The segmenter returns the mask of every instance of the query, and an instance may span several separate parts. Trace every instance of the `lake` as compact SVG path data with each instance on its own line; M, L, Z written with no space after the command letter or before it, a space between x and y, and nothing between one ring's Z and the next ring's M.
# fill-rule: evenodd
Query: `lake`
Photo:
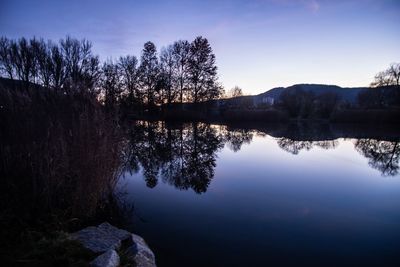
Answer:
M130 130L131 141L125 155L129 163L119 181L117 188L126 204L133 205L132 230L144 237L155 252L158 266L301 266L400 266L400 180L399 167L400 149L399 136L389 130L371 126L366 128L349 126L317 125L250 125L228 126L199 123L169 124L162 122L135 122Z

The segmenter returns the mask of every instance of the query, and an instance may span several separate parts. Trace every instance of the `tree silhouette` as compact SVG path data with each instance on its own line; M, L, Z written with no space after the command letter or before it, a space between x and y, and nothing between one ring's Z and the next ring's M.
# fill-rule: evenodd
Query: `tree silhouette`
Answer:
M53 66L52 65L51 59L50 57L51 53L49 50L51 46L51 44L47 45L44 41L43 39L37 40L38 39L33 39L32 41L31 39L31 44L35 58L36 71L41 82L46 88L50 87L51 71Z
M92 44L88 41L84 39L80 41L72 38L68 36L65 40L61 40L60 43L65 63L65 70L67 74L67 78L64 85L67 92L82 92L86 91L91 93L95 93L96 82L98 82L100 77L100 62L98 56L93 55L92 50Z
M106 109L110 110L114 108L120 95L122 90L121 85L121 80L119 75L118 66L111 61L110 61L103 64L102 71L101 87L103 91L104 102Z
M68 36L57 43L35 38L29 40L25 38L14 40L4 37L0 37L0 76L23 81L27 89L35 84L54 89L60 93L71 95L76 94L86 94L96 97L109 90L109 88L101 88L110 73L111 65L118 70L121 90L115 99L119 100L117 104L125 108L128 114L130 110L145 111L149 106L153 112L155 107L176 102L197 102L214 99L220 96L223 90L217 79L217 68L215 64L215 56L206 38L198 37L191 43L185 40L177 41L163 49L158 58L156 46L151 42L145 43L140 60L140 66L136 57L131 55L120 57L117 63L107 62L107 69L100 61L99 57L92 52L92 43L85 39L79 40ZM99 99L105 98L102 94Z
M184 99L184 94L186 93L189 81L188 72L188 63L190 55L190 43L185 40L181 40L173 43L173 56L176 68L176 82L177 90L179 94L179 100L182 104Z
M59 46L51 42L48 43L49 47L49 51L50 55L49 54L50 74L50 86L55 89L59 91L63 88L68 74L66 68L66 62L62 52Z
M212 99L216 98L220 96L222 92L222 88L218 85L217 80L217 68L215 64L215 56L212 51L211 47L207 39L202 37L198 37L191 43L190 50L190 57L188 63L188 71L190 84L189 85L189 98L195 103L200 101Z
M32 81L36 73L34 52L30 42L26 38L21 38L15 42L11 42L10 49L11 47L11 57L14 63L15 70L17 75L17 78L27 84Z
M128 55L129 56L121 57L119 58L118 69L120 73L122 86L127 95L128 106L131 108L134 108L135 104L139 104L141 101L141 96L139 88L139 79L140 77L138 69L138 62L137 57Z
M142 51L140 70L140 76L141 86L147 98L147 106L154 106L155 104L156 92L159 75L159 66L156 47L152 42L146 42Z
M176 62L174 59L174 49L172 45L162 49L160 56L160 79L162 94L162 103L167 102L165 103L170 104L176 99L177 93L177 89L175 85L176 77Z
M12 80L14 79L14 75L15 71L14 67L15 67L11 51L11 47L12 41L11 41L5 37L1 37L0 40L0 74L5 75Z
M394 85L399 86L400 84L400 63L392 63L389 67L389 68L376 74L374 80L371 84L371 87L375 87L384 86Z
M400 63L392 63L389 68L376 74L374 80L374 81L369 85L375 89L362 92L358 95L358 103L361 107L366 108L384 108L388 106L399 106L400 100L400 90L398 90L400 85Z

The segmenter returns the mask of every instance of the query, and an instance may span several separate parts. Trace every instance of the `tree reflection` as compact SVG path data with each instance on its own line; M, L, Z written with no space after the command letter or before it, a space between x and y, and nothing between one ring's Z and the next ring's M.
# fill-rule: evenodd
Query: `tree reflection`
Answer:
M230 149L234 152L238 152L241 148L243 144L250 144L253 138L253 134L251 131L243 129L234 129L224 128L222 132L224 141Z
M214 175L214 169L216 165L216 153L223 145L222 141L216 130L208 124L198 123L185 124L177 128L167 127L164 122L138 122L130 131L130 149L128 163L128 170L137 171L138 163L143 169L143 174L148 187L152 187L156 186L161 175L163 181L176 187L183 190L192 189L198 193L202 193L206 191L208 186Z
M382 141L374 139L360 139L355 142L355 149L369 160L368 164L373 168L379 170L383 176L395 176L398 172L399 168L400 146L398 141Z
M128 132L129 139L126 144L124 153L125 171L136 174L140 169L148 187L156 187L160 180L181 190L191 189L197 193L205 193L214 175L216 164L217 152L226 144L228 148L234 152L238 152L244 144L250 144L254 136L264 137L268 134L261 131L232 128L225 126L218 126L201 123L192 123L173 125L162 122L148 122L142 121L134 123ZM397 142L380 141L372 139L359 139L355 144L357 151L370 160L369 165L381 171L382 175L396 175L398 171L398 166L400 146ZM326 149L334 149L339 145L339 140L293 140L292 136L283 135L275 139L280 148L294 155L298 154L303 150L308 151L315 147Z
M279 138L277 141L279 147L288 152L292 154L297 155L302 149L309 150L312 148L312 142L310 141L298 141L292 140L288 138Z
M335 140L313 141L298 141L283 137L284 138L278 138L276 143L280 146L279 147L288 152L292 154L297 155L300 151L305 149L306 151L311 150L314 146L320 147L324 149L332 149L337 147L339 141Z
M339 142L336 140L326 140L324 141L314 141L313 143L314 145L324 149L326 150L330 149L334 149L338 146Z

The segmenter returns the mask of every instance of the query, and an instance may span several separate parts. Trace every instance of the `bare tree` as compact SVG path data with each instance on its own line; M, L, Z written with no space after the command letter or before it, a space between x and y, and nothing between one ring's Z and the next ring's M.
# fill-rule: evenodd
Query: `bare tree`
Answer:
M35 77L35 58L34 53L29 41L25 38L21 38L15 42L11 42L11 55L12 61L14 65L18 79L27 83L34 80L30 80Z
M36 70L36 76L37 74L39 80L43 86L48 87L50 86L51 71L53 67L51 63L51 53L49 50L50 45L46 44L43 39L36 40L35 38L30 41L32 47L35 59Z
M103 93L102 93L104 100L105 107L109 110L115 109L117 102L122 90L121 85L121 81L118 69L118 65L113 63L112 61L108 61L103 64L102 69L102 73L100 85Z
M389 68L376 74L373 82L371 83L371 87L387 86L394 85L399 86L400 84L400 63L392 63Z
M233 88L229 90L228 95L228 97L235 97L242 96L243 94L242 89L238 86L237 86L233 87Z
M374 80L370 85L372 87L386 86L391 85L391 81L390 76L389 76L387 71L381 71L375 75Z
M135 102L139 102L140 94L138 86L139 80L138 62L137 57L128 55L124 57L120 57L118 64L119 69L121 78L121 81L125 91L127 92L128 96L129 105L131 105Z
M399 88L400 70L400 63L392 63L389 68L376 74L374 80L369 86L376 88L372 90L366 90L358 95L358 101L359 105L365 108L382 108L393 105L398 106L400 102L400 91L395 88ZM393 88L385 88L390 85Z
M66 62L62 52L62 50L58 45L51 42L48 42L48 52L50 53L49 58L50 62L49 63L51 67L50 68L50 85L57 90L60 90L64 85L67 78L67 75Z
M176 67L177 65L174 56L174 49L173 45L170 45L162 50L160 56L160 72L161 76L160 79L162 94L162 102L166 101L169 105L175 100L176 96L176 92L175 81L177 80L176 75Z
M14 72L15 74L14 64L11 52L11 41L5 37L1 37L0 40L0 74L2 74L8 76L8 78L13 79L14 79Z
M99 93L97 89L97 85L101 75L100 61L98 56L91 56L88 61L83 64L83 66L81 74L81 91L87 92L93 95L97 95Z
M400 84L400 63L392 63L388 70L389 75L393 78L391 79L393 84L399 86Z
M68 36L65 40L61 40L61 47L66 66L67 79L69 90L82 92L85 90L92 92L94 91L95 82L99 76L99 58L93 55L91 50L92 44L88 41L84 39L80 41L72 38Z
M148 42L144 44L144 48L142 51L140 70L141 84L147 98L147 103L150 107L155 104L156 96L156 91L158 80L159 70L159 66L156 47L152 42Z

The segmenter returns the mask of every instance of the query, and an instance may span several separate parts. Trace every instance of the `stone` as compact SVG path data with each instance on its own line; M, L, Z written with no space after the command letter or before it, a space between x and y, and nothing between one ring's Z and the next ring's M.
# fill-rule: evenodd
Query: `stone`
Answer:
M130 247L128 247L126 251L130 258L134 261L135 261L137 267L156 267L155 258L154 254L143 239L139 236L134 234L131 234L131 236L133 243Z
M98 229L109 234L114 236L122 240L128 239L131 235L131 233L125 230L117 228L113 226L107 222L104 222L98 226Z
M83 229L77 232L71 234L71 239L77 240L86 248L95 253L103 253L91 262L91 266L100 267L107 267L118 266L120 260L116 250L121 248L133 263L134 262L136 267L156 267L155 258L154 254L143 239L139 236L124 230L117 228L106 222L95 227L91 226Z
M109 250L95 258L91 263L90 261L90 266L95 267L115 267L119 266L120 262L120 259L118 254L115 250L111 249Z
M124 230L119 229L113 226L108 223L103 223L96 227L88 227L76 232L71 235L72 239L78 240L84 247L96 253L104 252L110 249L118 249L121 245L121 241L130 237L131 233Z

